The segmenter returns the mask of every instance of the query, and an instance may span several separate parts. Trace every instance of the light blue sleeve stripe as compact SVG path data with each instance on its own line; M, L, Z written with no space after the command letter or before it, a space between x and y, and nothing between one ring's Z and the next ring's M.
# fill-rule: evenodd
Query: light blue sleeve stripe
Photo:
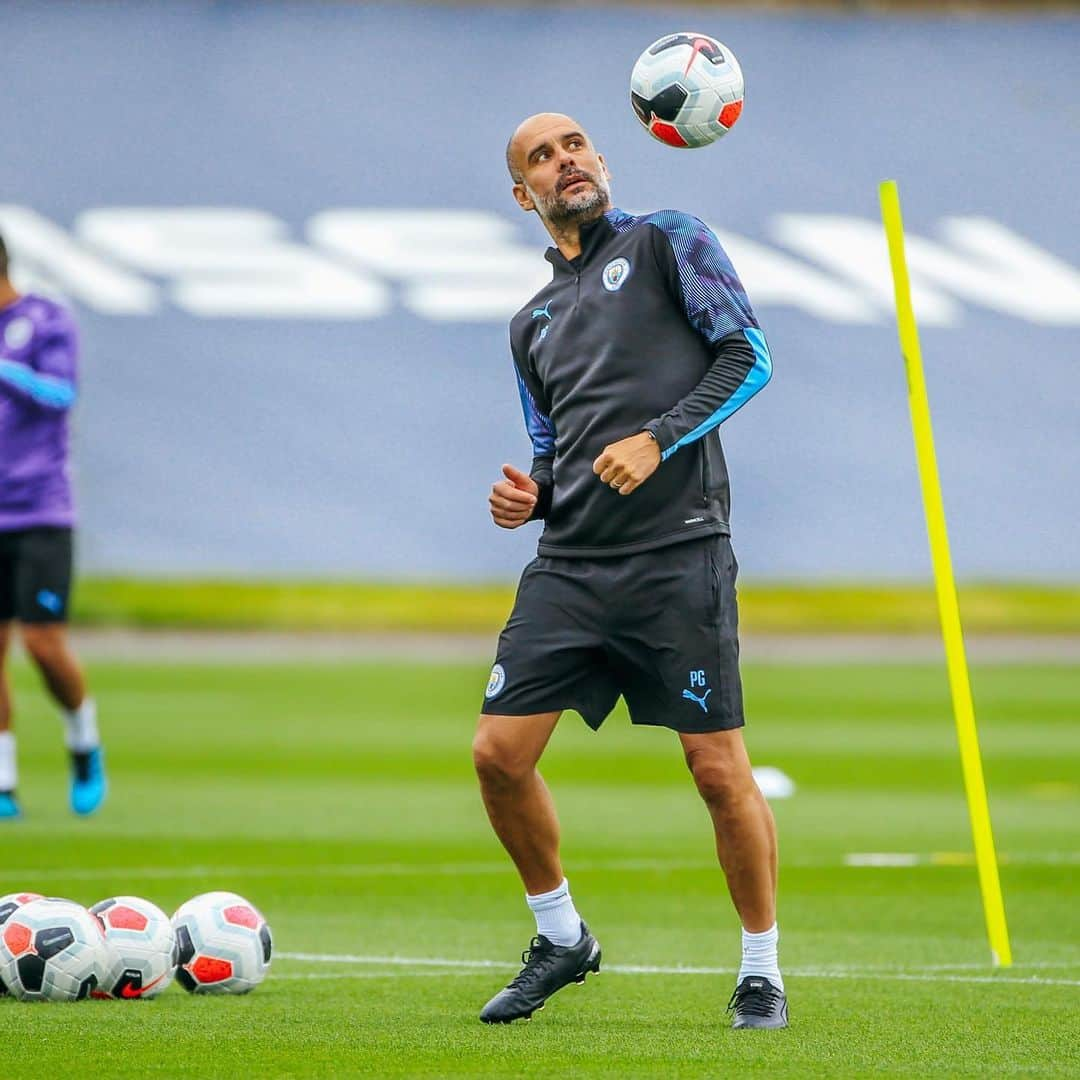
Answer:
M734 413L767 384L772 374L771 357L763 332L756 328L743 328L743 332L755 353L755 363L742 383L720 408L695 428L661 453L661 460L666 460L680 448L695 441L717 427Z
M527 430L533 447L535 457L554 455L555 432L552 420L541 412L533 396L520 373L515 367L521 401Z
M46 375L40 375L21 363L8 360L0 360L0 379L28 396L38 404L55 409L67 409L75 402L76 396L74 384L68 380Z

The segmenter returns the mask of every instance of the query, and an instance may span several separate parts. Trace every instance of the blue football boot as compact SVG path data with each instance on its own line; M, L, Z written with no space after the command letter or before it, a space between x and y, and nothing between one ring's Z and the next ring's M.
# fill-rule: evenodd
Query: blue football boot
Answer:
M21 817L21 811L14 791L4 791L0 793L0 820L13 820Z
M72 776L70 798L72 810L79 815L88 815L96 811L104 800L107 792L107 784L103 759L103 750L99 747L87 752L71 752Z

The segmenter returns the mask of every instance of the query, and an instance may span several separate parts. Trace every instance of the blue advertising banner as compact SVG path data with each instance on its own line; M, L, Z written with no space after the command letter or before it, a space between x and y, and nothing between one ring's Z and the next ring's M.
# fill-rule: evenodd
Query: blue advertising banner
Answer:
M929 566L876 188L883 177L899 180L956 570L961 577L1080 578L1079 274L1074 50L1080 20L1072 16L980 19L771 14L696 9L486 9L415 5L15 3L0 6L0 38L9 61L0 121L0 222L20 285L66 296L84 331L75 451L84 571L482 579L511 577L534 550L538 526L504 534L489 522L485 496L505 460L527 468L529 453L507 341L507 320L549 277L546 233L513 202L502 153L520 119L543 109L575 114L608 158L616 204L632 212L675 206L714 226L745 284L773 351L773 383L721 429L732 477L734 541L745 573L755 578L928 577ZM628 78L635 57L665 31L709 32L736 51L746 78L746 107L731 135L703 150L673 150L649 138L630 109Z

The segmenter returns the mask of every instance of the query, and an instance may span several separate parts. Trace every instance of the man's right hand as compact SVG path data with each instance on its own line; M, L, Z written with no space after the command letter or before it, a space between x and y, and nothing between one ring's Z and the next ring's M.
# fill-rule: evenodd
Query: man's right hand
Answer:
M528 521L536 506L539 495L539 486L529 475L508 464L503 464L502 471L505 479L494 484L489 499L489 505L492 518L496 525L508 529L516 528Z

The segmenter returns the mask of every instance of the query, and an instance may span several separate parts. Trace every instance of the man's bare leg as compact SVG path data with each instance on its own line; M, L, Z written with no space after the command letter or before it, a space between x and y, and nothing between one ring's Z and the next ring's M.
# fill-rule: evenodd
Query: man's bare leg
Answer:
M557 712L520 717L481 715L473 745L473 758L485 806L493 828L515 865L529 895L546 893L557 888L564 879L559 853L560 830L553 799L536 767L561 714Z
M68 642L66 627L63 623L22 624L21 630L24 646L40 672L50 694L59 705L68 712L76 710L81 706L86 696L85 682L81 667Z
M526 888L528 905L536 918L538 937L528 951L525 965L517 977L483 1006L479 1017L485 1023L507 1023L531 1017L553 993L573 982L583 983L588 972L599 972L601 953L599 943L586 929L575 908L562 869L559 853L560 830L553 800L536 767L560 716L558 712L519 717L482 715L472 748L485 806L493 827L514 863Z
M787 1026L787 1002L778 963L776 913L777 857L776 830L772 812L754 780L740 729L695 735L679 734L688 765L712 819L718 857L725 874L731 898L742 923L742 958L735 991L729 1006L735 1028L778 1028Z
M740 729L702 734L680 734L687 762L713 822L718 857L725 874L732 900L744 928L751 933L769 930L776 920L777 845L775 824L771 810L754 779Z
M12 726L12 699L6 663L11 637L11 621L0 622L0 819L19 817L19 808L15 796L17 777L16 744Z
M93 813L102 803L108 791L98 730L95 703L87 694L82 668L69 645L66 626L62 623L22 624L22 638L27 651L37 667L50 694L62 708L65 727L65 742L70 753L72 770L70 799L73 812L82 815Z
M13 710L11 690L7 670L7 660L12 633L12 625L10 621L0 622L0 733L11 731Z

